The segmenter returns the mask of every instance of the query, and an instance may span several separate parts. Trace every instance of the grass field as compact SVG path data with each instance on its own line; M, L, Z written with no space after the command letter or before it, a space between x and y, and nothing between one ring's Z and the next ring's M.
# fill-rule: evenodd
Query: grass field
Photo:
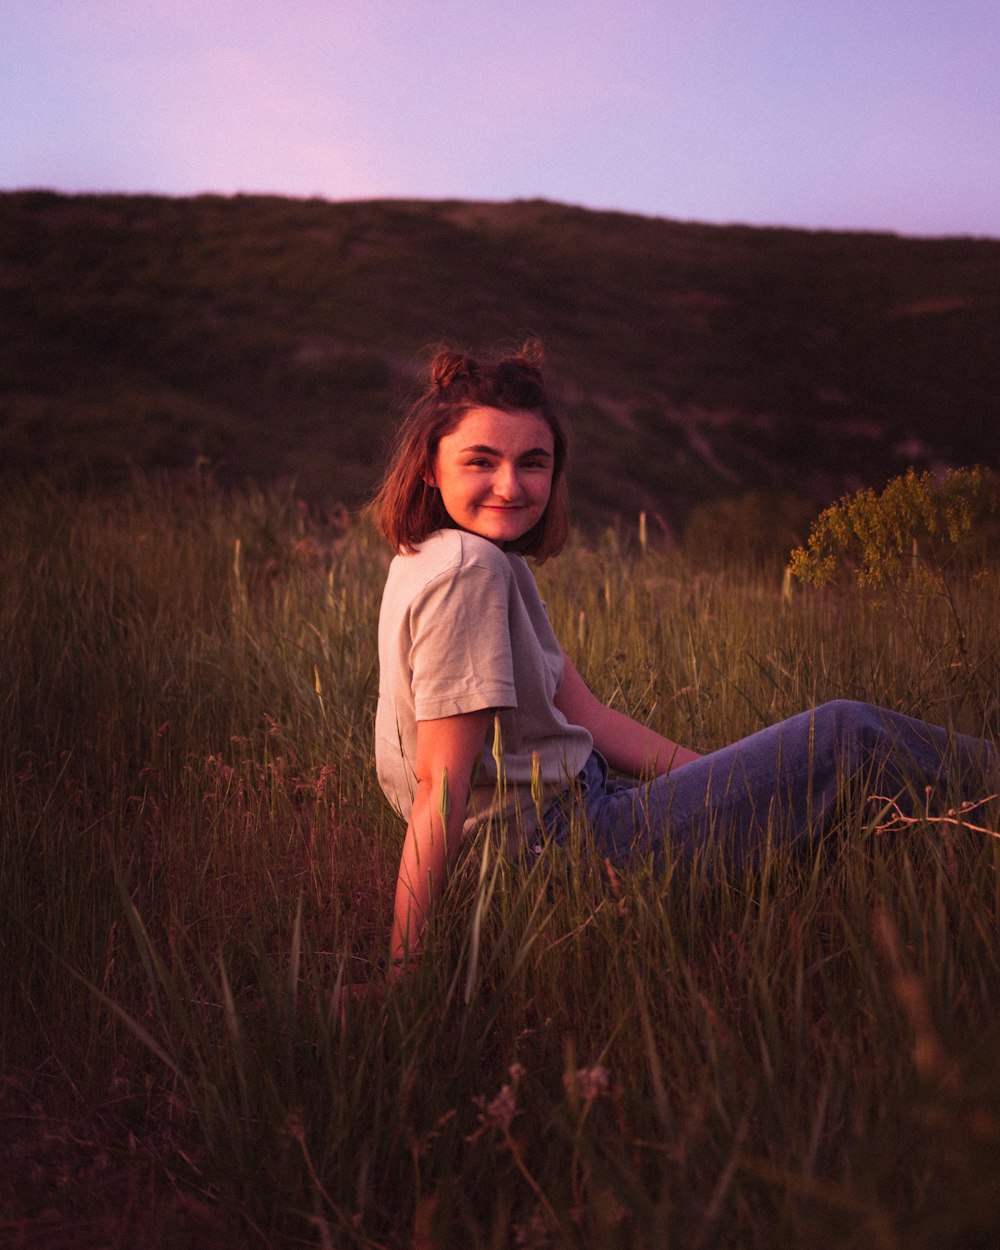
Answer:
M0 1243L29 1246L614 1247L844 1247L929 1250L995 1247L1000 1220L1000 1015L1000 843L995 799L958 827L934 819L880 832L878 807L861 799L827 843L799 856L776 848L751 872L728 876L710 854L657 876L642 864L616 875L584 855L545 853L530 869L512 867L482 845L463 862L434 918L420 967L406 984L381 992L401 824L381 800L371 762L376 616L388 554L365 526L318 522L292 498L138 480L112 499L13 488L0 504L0 728L2 1109ZM601 697L705 751L828 697L864 698L974 733L1000 737L1000 578L996 567L956 575L950 598L900 589L879 599L859 592L782 592L780 573L739 567L708 575L611 532L588 546L578 540L538 574L551 615L568 651ZM373 990L357 1000L342 989L366 981Z

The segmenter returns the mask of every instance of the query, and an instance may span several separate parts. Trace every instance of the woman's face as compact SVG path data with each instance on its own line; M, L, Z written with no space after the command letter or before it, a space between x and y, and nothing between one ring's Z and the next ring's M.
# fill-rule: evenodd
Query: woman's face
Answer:
M452 431L440 439L430 482L439 489L445 510L458 527L501 545L520 539L537 524L544 512L551 492L554 463L554 437L545 419L530 411L507 412L488 407L470 409Z

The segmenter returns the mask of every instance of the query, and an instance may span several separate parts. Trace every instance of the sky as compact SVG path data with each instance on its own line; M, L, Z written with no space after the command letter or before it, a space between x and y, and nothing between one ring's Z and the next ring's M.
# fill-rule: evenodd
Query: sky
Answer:
M1000 235L1000 2L994 0L392 0L4 0L0 25L0 187L171 194L261 192L342 200L379 198L497 200L539 197L589 207L703 222L891 231L912 235Z

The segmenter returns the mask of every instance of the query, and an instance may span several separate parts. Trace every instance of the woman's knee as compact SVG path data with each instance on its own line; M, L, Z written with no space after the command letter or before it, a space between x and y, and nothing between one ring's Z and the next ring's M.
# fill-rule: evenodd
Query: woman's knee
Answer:
M817 715L822 714L841 720L868 716L879 711L874 705L859 701L846 699L835 699L821 704L816 710Z
M821 705L813 712L812 738L816 757L835 760L839 770L852 772L873 754L880 754L889 746L892 736L883 710L873 705L855 700L839 699Z
M814 716L817 724L839 741L848 740L867 735L873 730L880 731L885 727L887 713L874 705L859 701L843 699L828 701L815 709Z

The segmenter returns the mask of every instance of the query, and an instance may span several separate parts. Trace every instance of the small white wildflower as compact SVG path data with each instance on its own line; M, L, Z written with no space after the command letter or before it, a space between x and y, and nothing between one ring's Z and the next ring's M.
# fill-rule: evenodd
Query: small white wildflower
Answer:
M537 1204L526 1223L514 1223L515 1244L525 1250L544 1250L552 1244L544 1213Z
M517 1110L515 1092L510 1084L504 1084L497 1095L486 1104L483 1117L484 1121L506 1133L509 1129Z
M484 1098L478 1097L474 1100L481 1109L479 1113L480 1128L467 1139L471 1141L477 1140L487 1128L499 1129L504 1135L508 1135L513 1120L518 1113L517 1102L517 1087L525 1072L524 1066L516 1062L508 1070L512 1082L503 1084L495 1097L488 1101Z
M594 1100L607 1094L609 1089L609 1074L606 1068L600 1064L596 1064L591 1067L583 1067L576 1070L576 1080L580 1095L584 1102L589 1106Z

